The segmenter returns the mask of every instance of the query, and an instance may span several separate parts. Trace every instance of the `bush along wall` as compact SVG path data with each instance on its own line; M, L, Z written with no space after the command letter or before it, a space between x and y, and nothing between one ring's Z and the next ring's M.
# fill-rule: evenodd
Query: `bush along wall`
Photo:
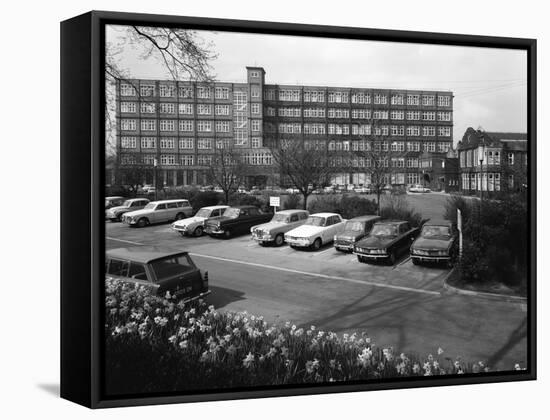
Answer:
M105 308L105 360L106 390L109 396L134 393L203 390L236 387L333 382L417 376L448 375L486 372L490 370L483 362L472 363L445 357L443 349L434 348L434 354L421 357L396 352L393 348L380 348L364 333L338 335L332 332L320 330L314 326L301 327L287 323L280 325L269 324L262 317L244 313L220 312L200 301L190 304L182 304L168 294L163 298L151 295L145 288L107 278Z

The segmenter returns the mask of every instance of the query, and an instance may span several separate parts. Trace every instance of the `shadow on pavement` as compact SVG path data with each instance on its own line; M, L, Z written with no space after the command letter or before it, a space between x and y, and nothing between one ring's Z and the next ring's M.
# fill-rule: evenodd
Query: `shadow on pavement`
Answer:
M244 300L244 292L232 289L216 286L209 286L212 293L208 296L207 301L208 305L213 305L217 309L221 309L229 304L237 301Z

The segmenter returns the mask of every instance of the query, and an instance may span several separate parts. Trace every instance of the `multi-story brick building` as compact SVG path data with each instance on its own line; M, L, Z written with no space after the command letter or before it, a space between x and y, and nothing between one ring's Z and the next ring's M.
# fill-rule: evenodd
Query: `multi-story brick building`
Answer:
M419 157L420 167L422 174L422 184L430 189L438 191L451 192L459 190L459 167L458 154L455 149L451 149L446 153L433 153L425 152Z
M124 183L124 169L136 165L152 165L157 161L160 179L167 185L208 184L208 170L215 148L230 147L241 149L242 159L249 169L248 185L285 184L278 174L269 148L285 141L309 142L339 154L364 150L367 139L373 136L381 140L381 149L391 154L392 175L388 183L403 185L421 183L419 156L424 152L447 152L452 146L453 124L453 92L366 88L283 85L265 84L265 70L260 67L247 67L246 83L213 82L209 83L142 80L119 80L116 86L117 154L121 179ZM368 159L349 159L349 164L341 165L332 182L336 184L368 184Z
M519 191L527 186L527 161L528 145L526 133L510 133L488 132L473 129L469 127L457 147L459 155L461 190L466 193L476 193L480 191Z

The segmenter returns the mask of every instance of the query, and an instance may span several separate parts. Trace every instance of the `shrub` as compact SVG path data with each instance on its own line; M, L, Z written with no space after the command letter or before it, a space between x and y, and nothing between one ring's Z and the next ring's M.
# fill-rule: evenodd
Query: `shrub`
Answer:
M195 194L190 194L190 202L193 208L194 212L196 212L201 208L207 206L217 205L223 203L223 194L212 191L207 191L201 192L197 191L193 193Z
M376 214L376 204L374 200L356 196L345 196L341 197L337 196L326 195L324 196L319 196L307 206L310 213L331 212L341 214L343 218L348 219L364 215L372 214Z
M419 227L422 223L422 219L421 215L413 210L408 204L404 195L390 195L385 199L383 204L381 207L380 216L384 219L404 220L409 222L414 227Z
M243 194L239 193L235 193L230 196L229 200L229 204L234 206L241 205L251 205L255 206L259 208L265 212L271 212L272 210L269 205L268 198L264 197L260 195L256 196L256 195Z
M299 194L288 194L283 201L282 206L283 209L295 209L302 208L302 196Z
M177 301L168 295L164 298L149 295L144 286L134 286L107 277L106 281L105 320L105 368L106 390L110 395L150 392L162 392L237 387L330 382L417 376L439 375L489 371L482 363L468 364L459 359L439 358L443 350L438 349L436 356L429 355L425 358L396 353L392 348L378 348L366 334L338 335L332 332L319 331L314 327L300 328L287 322L283 325L269 325L263 318L245 313L219 312L201 302L186 304Z

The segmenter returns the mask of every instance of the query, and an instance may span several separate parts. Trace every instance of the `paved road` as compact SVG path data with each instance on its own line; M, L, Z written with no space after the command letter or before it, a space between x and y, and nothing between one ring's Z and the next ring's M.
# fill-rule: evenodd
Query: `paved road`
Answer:
M160 244L190 251L199 266L209 271L210 285L213 293L208 299L217 309L247 312L265 316L271 322L291 321L300 326L315 325L319 328L340 333L367 332L379 346L393 346L397 351L414 352L423 355L436 352L439 346L445 350L448 357L460 356L467 361L487 361L494 369L511 369L516 362L526 362L526 309L524 305L453 294L445 291L442 286L447 269L414 266L409 259L402 259L393 266L359 264L353 255L338 252L327 246L316 252L300 251L289 248L260 247L246 236L225 240L212 239L206 236L201 238L182 238L166 225L151 226L143 229L133 229L118 223L106 223L107 249L138 244Z

